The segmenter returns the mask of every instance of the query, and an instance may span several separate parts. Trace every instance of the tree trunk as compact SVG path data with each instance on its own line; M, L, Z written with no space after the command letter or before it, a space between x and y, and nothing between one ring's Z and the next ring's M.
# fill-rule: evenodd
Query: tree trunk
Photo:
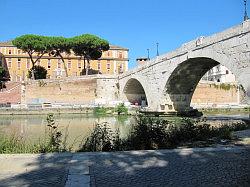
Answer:
M89 65L90 67L90 62L89 58L87 58L87 62L86 75L88 75Z
M84 72L86 68L86 62L85 59L86 61L85 57L84 55Z
M59 54L59 55L63 63L66 76L67 77L68 77L68 73L66 65L64 59L60 53Z

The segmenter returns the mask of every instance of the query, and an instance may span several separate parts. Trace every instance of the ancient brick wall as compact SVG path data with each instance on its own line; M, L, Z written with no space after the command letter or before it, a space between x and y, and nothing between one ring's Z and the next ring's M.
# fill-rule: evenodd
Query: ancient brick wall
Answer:
M208 83L199 83L195 90L192 98L191 105L194 104L206 104L210 105L225 104L237 104L242 101L244 93L241 89L239 93L237 86L233 84L228 84Z

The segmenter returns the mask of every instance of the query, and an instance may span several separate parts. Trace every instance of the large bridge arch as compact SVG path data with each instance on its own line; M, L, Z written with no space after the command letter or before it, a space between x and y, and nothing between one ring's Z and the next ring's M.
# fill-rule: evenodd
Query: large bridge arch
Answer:
M225 54L220 53L216 50L203 50L187 53L187 60L179 63L175 68L168 78L164 86L163 94L163 99L169 100L165 110L173 110L178 111L189 110L192 97L197 85L201 79L206 73L210 69L220 64L228 68L235 76L238 84L242 85L246 93L246 102L250 102L250 81L246 81L250 79L250 67L245 66L250 64L250 59L243 59L239 62L237 59L230 57Z
M126 83L124 87L123 92L126 97L127 101L128 101L133 104L139 104L137 105L147 106L147 97L145 91L145 90L142 84L138 79L134 78L130 78Z

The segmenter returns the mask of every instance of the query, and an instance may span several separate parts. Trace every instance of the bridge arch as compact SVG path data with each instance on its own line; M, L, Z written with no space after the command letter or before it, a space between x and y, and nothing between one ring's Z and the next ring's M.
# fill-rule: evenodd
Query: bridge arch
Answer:
M126 83L124 87L123 92L125 94L127 101L131 102L130 103L142 106L147 106L147 99L144 87L143 87L141 82L138 80L134 78L130 78Z
M242 67L235 65L238 63L231 61L233 60L223 55L218 55L215 50L213 53L209 52L210 55L203 55L202 53L192 54L190 55L191 57L177 65L171 74L168 78L164 88L163 94L171 104L168 106L171 106L165 110L172 109L176 111L185 111L190 109L190 105L193 94L198 84L201 79L206 73L208 71L212 68L220 64L228 68L235 76L238 83L242 85L246 92L248 98L250 94L250 88L248 84L244 79L244 75L246 75L249 70L245 70L246 74L238 73L238 69Z

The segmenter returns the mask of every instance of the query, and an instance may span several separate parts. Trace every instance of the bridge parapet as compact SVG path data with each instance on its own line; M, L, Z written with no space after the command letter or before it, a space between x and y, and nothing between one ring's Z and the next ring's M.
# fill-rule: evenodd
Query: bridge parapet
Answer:
M205 37L202 36L196 39L189 42L185 43L180 47L172 51L154 58L144 64L137 67L118 76L119 79L126 77L132 74L134 74L159 63L179 57L193 51L201 49L220 42L226 40L230 39L230 38L246 34L250 32L250 20L246 20L248 21L245 21L241 24L233 27L221 32L213 34L213 35ZM244 42L248 42L250 41L246 41Z
M239 25L218 33L205 37L200 37L182 45L182 46L175 50L159 56L148 61L146 63L118 76L120 94L121 98L129 99L124 92L126 85L131 79L139 81L145 92L146 99L149 108L156 111L161 110L169 111L173 110L178 111L189 109L191 99L194 91L201 77L211 68L219 64L226 66L236 76L236 80L245 88L246 103L250 104L250 84L248 80L250 80L250 21L248 20ZM135 85L130 88L136 88L137 85ZM135 98L137 93L133 92Z

